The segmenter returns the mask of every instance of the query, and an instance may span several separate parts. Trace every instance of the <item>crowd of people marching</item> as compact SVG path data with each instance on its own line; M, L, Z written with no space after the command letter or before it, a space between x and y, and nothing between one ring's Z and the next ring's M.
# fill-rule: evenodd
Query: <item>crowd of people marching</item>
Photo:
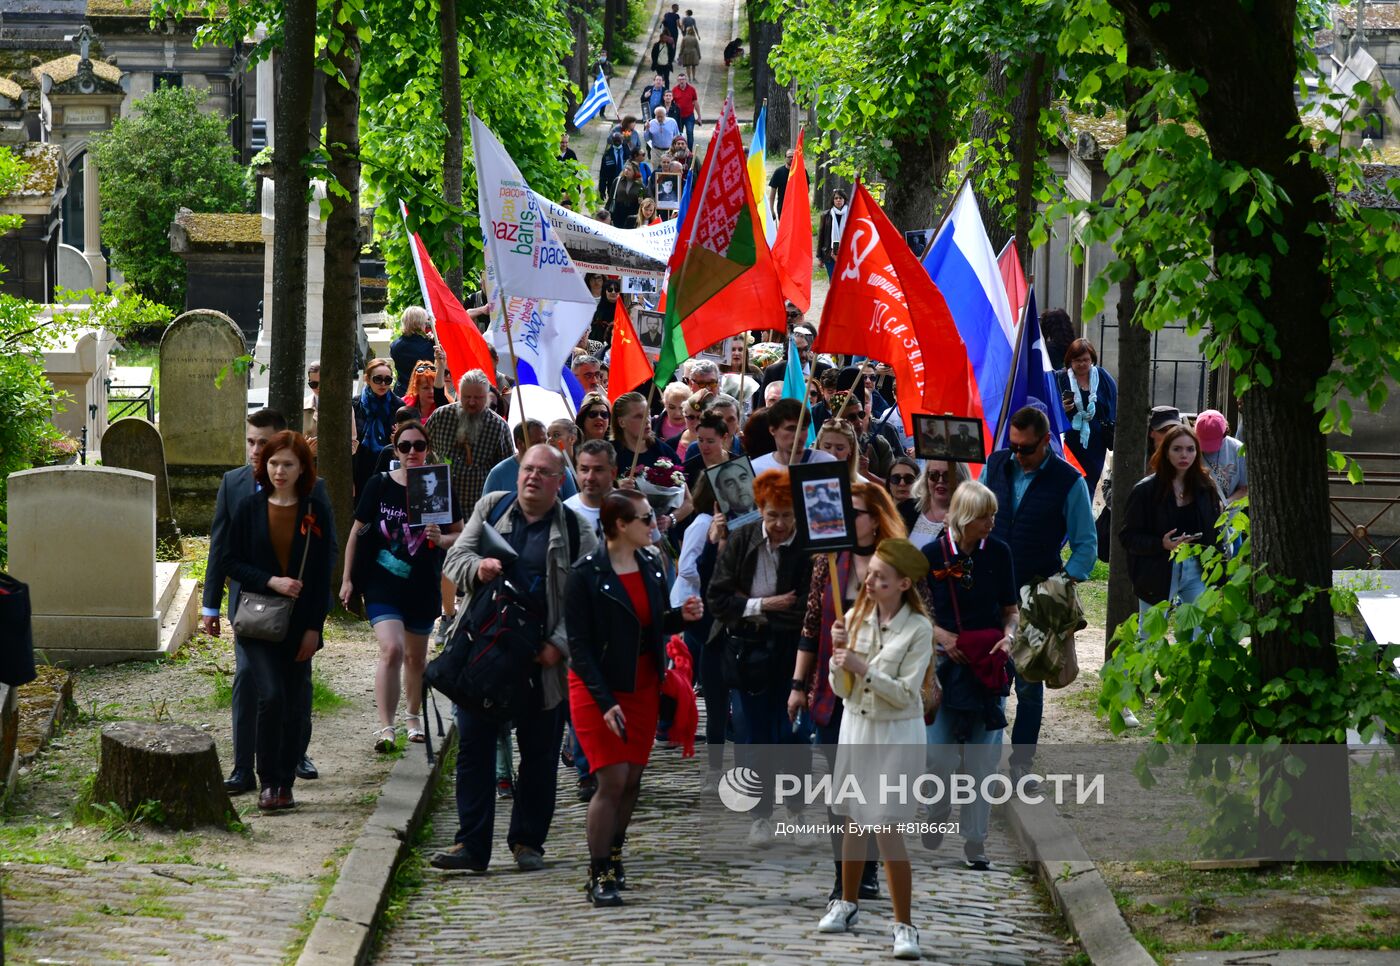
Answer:
M1022 619L1023 585L1086 580L1109 538L1122 541L1141 605L1195 598L1203 589L1200 565L1171 553L1182 543L1230 544L1221 511L1248 492L1244 455L1220 413L1202 412L1191 425L1169 406L1150 413L1151 471L1135 486L1125 519L1104 533L1092 506L1118 426L1116 389L1092 345L1051 311L1044 332L1065 366L1056 375L1067 420L1063 459L1044 411L1030 406L1010 414L1009 445L977 463L918 458L895 405L889 368L875 361L813 356L814 328L789 304L787 338L808 375L809 399L784 398L785 358L754 358L743 343L723 367L710 358L687 360L663 391L609 393L605 326L581 339L571 368L586 392L571 420L506 422L512 383L509 372L449 374L427 313L410 307L388 358L369 359L353 406L355 519L335 521L315 461L319 368L311 366L304 436L267 408L247 417L247 466L227 474L218 492L203 610L205 632L218 634L225 579L236 642L232 793L256 791L262 811L294 808L294 782L318 777L309 755L311 668L334 597L369 620L379 647L368 755L426 739L422 684L429 653L474 631L506 581L540 613L533 664L518 683L522 699L509 722L459 705L455 844L430 859L437 869L484 871L491 862L496 803L511 802L507 848L520 871L542 869L563 761L588 808L586 842L562 846L587 857L586 899L601 907L623 904L625 842L652 749L704 743L705 790L718 788L726 746L815 745L835 773L871 766L855 748L923 748L912 768L984 776L994 769L1009 726L1012 780L1033 783L1045 684L1025 679L1008 659ZM846 931L856 922L860 902L880 895L871 857L883 859L899 957L920 955L910 909L912 862L899 835L832 834L834 881L820 931ZM798 543L790 468L815 462L847 465L855 545L829 558ZM443 522L415 527L407 510L410 470L446 463L452 502ZM987 869L988 805L963 806L957 827L969 867ZM270 597L291 602L279 637L239 629L238 607L263 607ZM769 789L751 814L750 845L771 845L776 806ZM619 292L612 278L598 286L600 317L611 319ZM332 586L337 531L349 529L343 580ZM1014 689L1014 722L1004 711Z

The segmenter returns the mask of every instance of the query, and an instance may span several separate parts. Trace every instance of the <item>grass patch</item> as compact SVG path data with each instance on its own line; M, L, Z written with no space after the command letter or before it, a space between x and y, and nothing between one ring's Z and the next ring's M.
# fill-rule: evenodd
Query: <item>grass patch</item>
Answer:
M313 669L312 686L312 711L321 714L332 712L347 706L351 703L349 699L341 695L333 689L317 669Z

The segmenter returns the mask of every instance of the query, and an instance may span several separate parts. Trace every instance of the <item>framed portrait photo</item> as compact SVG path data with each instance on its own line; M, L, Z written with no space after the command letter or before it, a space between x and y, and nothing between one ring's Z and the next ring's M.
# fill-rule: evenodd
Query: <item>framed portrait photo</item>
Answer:
M850 470L846 463L824 462L789 466L797 528L796 544L805 552L834 552L853 548L855 544L855 516L851 496Z
M639 341L644 351L653 362L659 356L660 350L664 342L664 333L665 317L663 313L644 309L638 312L634 323Z
M980 419L922 414L914 414L915 453L918 458L980 464L985 462L983 423Z
M449 468L445 463L407 468L409 526L425 526L429 524L447 525L453 522Z
M657 172L653 177L653 183L657 210L675 211L679 210L681 190L681 172Z
M705 470L708 483L715 497L717 509L726 515L726 523L729 528L740 526L758 518L753 486L754 474L749 457L733 456L727 461Z

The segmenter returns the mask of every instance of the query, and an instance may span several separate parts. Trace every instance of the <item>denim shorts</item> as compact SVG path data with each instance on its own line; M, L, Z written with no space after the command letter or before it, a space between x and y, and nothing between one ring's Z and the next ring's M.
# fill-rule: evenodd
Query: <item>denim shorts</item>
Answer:
M400 609L394 605L375 602L366 602L366 610L372 627L383 621L394 620L403 622L406 632L427 637L432 632L435 618L430 618L426 624L414 624L410 618L406 618Z

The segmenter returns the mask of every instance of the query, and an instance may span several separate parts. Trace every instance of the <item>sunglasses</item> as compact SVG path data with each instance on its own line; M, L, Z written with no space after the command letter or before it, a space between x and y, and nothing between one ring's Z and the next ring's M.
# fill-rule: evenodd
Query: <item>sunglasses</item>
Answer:
M428 442L421 439L409 441L401 441L396 444L397 451L402 454L407 454L410 452L425 452L428 448Z
M639 521L649 525L653 523L655 518L655 514L652 510L645 514L631 518L628 522L635 522Z
M917 477L912 475L900 474L894 474L889 476L889 482L894 485L912 485Z
M1008 447L1013 454L1029 456L1034 455L1044 441L1045 437L1042 437L1033 443L1019 446L1013 444Z
M320 384L319 380L308 380L308 387L313 390L319 389Z
M436 373L436 366L425 364L415 367L415 373Z
M930 471L928 474L929 481L934 483L939 482L952 482L953 476L951 471L946 470L944 471Z
M593 409L584 413L584 418L589 419L607 419L611 417L609 411L605 410Z
M376 385L389 385L393 382L392 377L386 376L375 376L371 378L371 382Z

